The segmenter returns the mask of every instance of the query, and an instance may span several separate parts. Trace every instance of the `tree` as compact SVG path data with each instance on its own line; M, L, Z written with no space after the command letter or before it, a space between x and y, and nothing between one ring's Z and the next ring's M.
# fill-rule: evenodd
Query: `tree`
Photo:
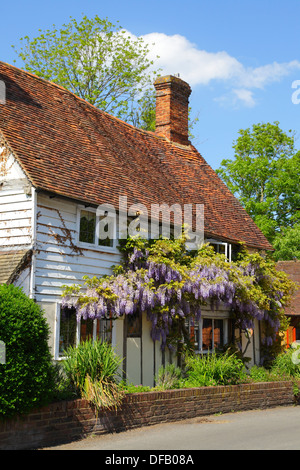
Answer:
M280 232L275 238L273 242L273 245L275 249L274 258L276 260L285 260L300 259L300 223L294 225L294 227L288 227Z
M138 115L144 112L149 102L149 89L152 85L157 72L151 70L153 62L148 59L148 47L141 38L135 38L118 25L114 25L106 19L100 19L97 15L91 19L84 16L80 22L73 18L59 30L55 28L44 31L40 30L41 35L31 40L28 36L21 38L22 47L17 53L24 63L26 70L47 80L52 81L64 87L80 97L101 109L134 124L141 121L143 126L147 125L143 115L140 119Z
M227 159L223 160L217 172L221 178L238 199L271 243L289 227L293 228L300 219L300 194L299 187L300 153L295 150L295 140L292 131L286 133L280 129L278 122L252 125L252 129L240 130L238 139L234 142L233 149L235 150L234 159Z

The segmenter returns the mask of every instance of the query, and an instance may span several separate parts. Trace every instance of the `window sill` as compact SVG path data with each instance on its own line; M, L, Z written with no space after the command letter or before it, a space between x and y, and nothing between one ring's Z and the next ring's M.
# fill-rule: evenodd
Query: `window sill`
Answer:
M116 254L120 254L120 253L117 247L110 247L93 244L81 242L78 242L78 247L83 250L87 250L100 252Z

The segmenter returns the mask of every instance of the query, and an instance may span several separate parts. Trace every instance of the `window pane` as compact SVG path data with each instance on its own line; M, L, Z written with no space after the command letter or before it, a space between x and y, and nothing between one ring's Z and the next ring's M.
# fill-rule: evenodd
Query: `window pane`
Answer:
M219 348L223 346L224 344L224 335L223 320L214 320L214 348Z
M80 224L80 230L79 239L81 242L90 243L95 243L95 234L96 218L96 214L92 212L88 211L81 211Z
M138 311L137 313L126 315L127 329L127 337L140 337L142 333L142 316Z
M217 253L219 252L219 245L214 243L211 243L210 241L210 246L213 247L213 248L216 254Z
M112 335L113 321L109 319L108 320L104 319L100 319L102 320L97 320L97 329L96 334L98 339L102 340L104 342L111 343L112 341Z
M70 346L76 346L76 335L77 325L75 309L71 308L65 308L61 310L60 323L59 346L59 356L63 356L66 349Z
M225 255L226 250L226 246L222 244L219 244L218 247L218 251L220 254L224 254Z
M100 238L99 241L99 246L104 246L113 247L113 240L109 238L108 238L101 240Z
M194 325L191 325L191 341L195 342L194 343L195 350L198 351L199 349L199 323L197 322L195 322Z
M202 332L202 349L205 350L212 350L212 319L203 319Z
M81 319L80 324L80 341L85 341L93 338L93 320L91 319L87 319L85 320Z
M115 219L112 217L106 216L102 216L99 221L98 234L102 234L99 236L98 243L100 246L104 246L113 247L114 227L114 223Z
M300 326L299 326L297 327L296 328L296 341L300 341Z

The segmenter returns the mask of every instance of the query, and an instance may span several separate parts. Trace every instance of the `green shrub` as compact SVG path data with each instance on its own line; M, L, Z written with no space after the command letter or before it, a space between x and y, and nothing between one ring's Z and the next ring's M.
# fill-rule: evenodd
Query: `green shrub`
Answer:
M114 350L110 344L99 340L93 341L91 339L80 343L77 347L70 347L64 352L67 358L63 363L63 368L67 378L81 397L85 398L95 405L97 409L103 407L109 408L116 407L121 403L123 396L123 391L119 386L121 359L115 354Z
M159 389L164 390L178 388L180 385L182 377L182 372L180 368L175 366L174 364L168 364L165 366L161 366L155 379L156 385L156 389Z
M247 381L246 380L246 374L243 361L234 354L218 354L214 352L214 353L188 357L186 362L187 368L186 373L187 377L184 382L185 386L193 387L219 385L232 385Z
M0 340L5 343L6 355L5 363L0 365L0 416L6 416L25 413L34 407L47 403L52 398L55 380L54 368L51 361L51 356L48 345L49 330L41 308L32 300L27 297L20 288L5 284L0 286Z
M277 374L261 366L257 366L255 365L251 367L249 374L249 381L252 382L264 382L277 381L281 379Z
M287 378L295 378L300 379L300 365L299 361L300 355L300 345L296 343L293 343L292 347L277 356L274 360L271 367L271 371L276 374Z

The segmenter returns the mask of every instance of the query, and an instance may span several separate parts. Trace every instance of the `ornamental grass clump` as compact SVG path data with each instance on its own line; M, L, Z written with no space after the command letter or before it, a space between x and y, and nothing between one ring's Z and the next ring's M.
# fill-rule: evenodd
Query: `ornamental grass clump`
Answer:
M247 378L245 367L241 359L234 354L225 353L223 354L218 354L215 352L206 354L191 356L186 358L186 378L183 384L186 387L212 386L219 385L234 385L245 382Z
M71 384L82 398L84 398L91 402L97 409L102 408L117 408L121 404L124 394L118 383L120 376L120 368L122 361L116 354L114 350L110 344L99 340L94 341L90 339L81 343L76 347L69 347L65 352L66 358L63 364L63 368L67 377Z
M182 380L182 370L178 367L173 364L168 364L165 366L161 366L155 379L156 385L155 389L162 390L174 389L179 388Z

